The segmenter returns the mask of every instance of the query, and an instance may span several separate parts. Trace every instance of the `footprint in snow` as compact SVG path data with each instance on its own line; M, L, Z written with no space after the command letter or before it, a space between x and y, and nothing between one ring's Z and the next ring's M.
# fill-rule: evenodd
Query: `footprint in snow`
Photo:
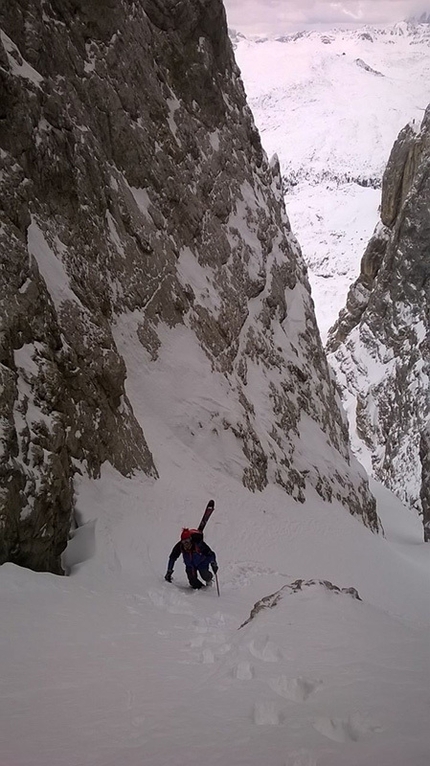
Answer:
M242 661L237 664L233 669L233 676L239 680L251 680L254 676L254 669L250 662Z
M281 696L292 701L301 702L305 701L311 695L321 686L322 682L317 680L313 680L301 677L295 678L288 678L282 675L276 678L272 678L268 682L271 689Z
M196 631L201 632L207 632L212 629L217 628L225 628L225 616L221 612L217 612L210 617L200 618L195 619Z
M280 713L278 710L275 702L268 700L255 702L253 714L254 723L257 725L280 725L282 722Z
M161 608L165 606L165 599L164 594L158 591L149 591L148 594L150 599L154 606L160 607Z
M198 636L193 637L189 643L190 647L193 648L201 648L205 642L205 637L201 635L196 635Z
M145 732L143 728L145 723L145 716L136 716L131 721L131 730L130 735L132 739L137 739L141 740Z
M248 647L251 654L258 659L262 660L265 662L278 662L282 657L282 656L277 646L266 636L265 638L259 641L253 640Z
M172 593L166 594L161 591L149 591L148 595L154 606L164 609L173 614L192 614L192 611L187 601L183 596Z
M211 649L210 649L206 647L203 651L201 657L201 662L204 664L213 664L215 661L215 656Z
M317 766L317 758L311 752L304 749L300 749L300 750L292 752L289 754L285 763L285 766Z
M365 716L357 712L346 718L329 718L321 717L316 720L313 725L316 730L324 736L334 741L339 742L358 741L368 734L382 731L381 727L373 723Z

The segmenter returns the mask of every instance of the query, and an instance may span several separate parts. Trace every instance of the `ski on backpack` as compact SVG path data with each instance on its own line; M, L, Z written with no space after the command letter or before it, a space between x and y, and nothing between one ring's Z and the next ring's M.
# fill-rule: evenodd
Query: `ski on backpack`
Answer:
M209 519L213 512L215 507L215 503L214 500L210 500L207 505L204 513L200 522L198 526L198 531L203 532L204 529Z
M215 578L217 590L219 596L219 586L217 578L218 566L215 552L203 541L203 530L215 507L214 500L209 500L199 525L198 529L183 528L180 539L173 548L169 556L166 574L164 579L171 584L176 560L182 555L189 584L193 590L198 590L207 585ZM211 567L212 573L208 568Z

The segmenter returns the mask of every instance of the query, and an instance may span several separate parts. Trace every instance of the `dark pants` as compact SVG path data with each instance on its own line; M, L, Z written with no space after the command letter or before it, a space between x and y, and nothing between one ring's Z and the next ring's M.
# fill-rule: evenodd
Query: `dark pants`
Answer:
M199 574L206 584L209 584L213 578L213 574L209 571L208 567L201 567L197 570L196 568L192 567L186 567L186 573L191 587L195 589L201 588L202 584L197 575Z

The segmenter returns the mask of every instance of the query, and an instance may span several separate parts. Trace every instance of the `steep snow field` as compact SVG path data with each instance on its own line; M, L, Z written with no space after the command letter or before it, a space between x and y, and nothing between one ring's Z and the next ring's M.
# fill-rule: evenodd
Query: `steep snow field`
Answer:
M411 120L420 121L429 100L430 52L430 37L428 25L409 25L402 23L390 29L336 30L328 34L313 32L280 41L270 40L260 42L238 37L235 55L241 71L251 108L268 154L277 153L287 182L286 202L293 229L301 245L308 264L318 320L324 338L345 302L348 286L358 274L360 258L377 221L380 198L379 185L391 148L400 129Z
M389 493L376 487L386 538L374 535L337 504L327 504L308 492L306 504L297 503L275 486L254 495L226 473L224 462L232 452L229 444L224 455L209 432L204 430L198 455L190 449L181 424L193 421L198 381L192 382L178 366L176 399L162 413L162 389L139 371L138 357L126 340L124 326L117 333L129 368L128 394L146 429L162 478L156 481L139 476L127 480L106 466L99 481L79 480L77 506L81 525L64 558L70 577L34 573L6 563L0 570L2 679L0 729L2 766L208 766L370 766L427 766L430 756L428 733L430 588L429 547L422 543L421 525ZM197 593L188 589L182 562L177 561L173 584L164 581L167 558L183 527L197 524L210 496L217 505L205 538L218 554L221 597L213 586ZM277 604L259 611L245 626L254 603L282 588ZM319 580L327 580L340 588L356 587L362 600L327 588ZM296 591L288 586L298 579L317 581ZM181 422L174 418L181 399ZM176 347L180 358L187 348Z
M203 352L182 328L159 327L163 342L157 362L145 368L145 352L136 337L140 316L123 316L115 328L115 341L127 364L127 395L143 427L161 477L158 481L139 475L127 480L106 464L98 481L90 481L83 470L77 482L77 517L79 526L63 559L69 577L35 573L7 563L0 568L0 636L2 677L0 723L0 766L262 766L429 766L428 718L430 679L430 584L429 547L422 543L422 525L389 492L373 485L386 535L374 535L337 503L325 503L309 489L302 505L273 485L261 493L248 493L237 478L244 466L243 454L230 430L214 427L232 401L222 375L210 374ZM221 596L213 586L199 592L189 590L182 563L178 560L172 585L163 581L168 556L183 527L196 525L210 496L217 502L205 538L218 554ZM337 452L310 439L299 460L317 461L322 475L334 475ZM335 218L348 208L348 221L359 227L352 196L340 197ZM254 604L278 591L249 619ZM64 274L53 275L53 291L64 282ZM310 189L319 189L312 176L304 199L311 201ZM361 600L338 589L356 588ZM307 125L302 113L302 145ZM348 58L347 72L356 72Z

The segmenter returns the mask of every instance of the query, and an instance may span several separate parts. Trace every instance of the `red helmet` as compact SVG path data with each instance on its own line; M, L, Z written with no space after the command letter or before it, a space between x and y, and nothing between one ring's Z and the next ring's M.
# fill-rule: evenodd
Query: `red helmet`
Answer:
M195 534L203 536L201 532L197 529L195 529L183 528L181 535L181 540L183 541L188 539L192 537L192 535L196 535Z

